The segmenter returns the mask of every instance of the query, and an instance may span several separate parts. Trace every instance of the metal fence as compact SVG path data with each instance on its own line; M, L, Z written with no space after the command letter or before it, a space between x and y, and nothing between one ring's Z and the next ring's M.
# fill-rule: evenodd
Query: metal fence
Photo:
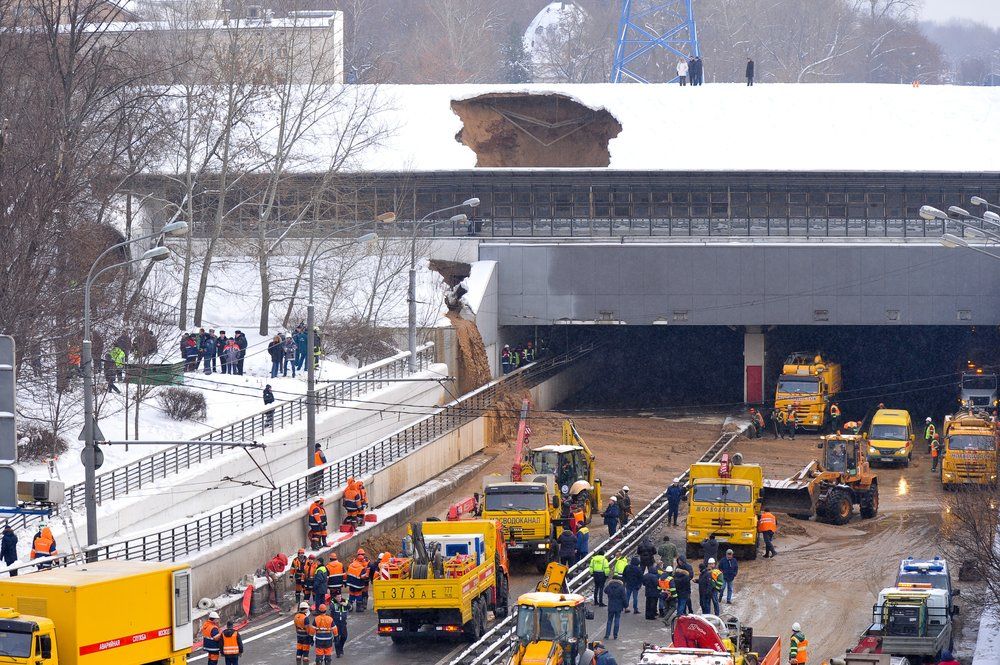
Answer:
M609 557L633 551L642 539L649 535L666 517L668 505L665 490L648 504L627 524L618 531L615 536L603 541L569 569L567 587L571 593L581 593L594 581L588 567L592 555L599 553ZM451 661L450 665L493 665L507 661L513 648L511 639L516 625L516 613L511 613L476 642ZM740 431L723 433L698 461L709 462L716 461L739 435ZM688 472L686 471L674 481L687 484Z
M590 344L573 349L570 353L536 362L461 397L405 428L353 454L331 462L313 472L305 472L273 489L264 491L242 502L174 527L117 542L100 545L89 549L91 556L101 559L126 559L172 561L186 558L291 511L302 511L311 497L344 486L348 477L365 475L380 470L452 430L479 417L506 394L536 385L592 351L596 346ZM68 555L53 560L56 565L74 563L80 556Z
M177 446L164 449L97 476L95 489L97 504L117 499L161 479L199 465L234 449L223 442L252 441L263 435L280 430L304 419L307 412L307 395L284 402L273 408L214 429L192 439L196 441L219 441L221 445ZM322 411L359 399L390 384L379 381L403 378L409 375L408 364L409 352L404 352L367 366L356 374L316 391L316 411ZM85 483L77 483L66 488L64 501L59 508L63 510L74 510L85 506ZM417 349L418 371L426 369L434 360L434 343L428 343ZM38 516L23 515L9 521L14 528L25 527L42 519Z

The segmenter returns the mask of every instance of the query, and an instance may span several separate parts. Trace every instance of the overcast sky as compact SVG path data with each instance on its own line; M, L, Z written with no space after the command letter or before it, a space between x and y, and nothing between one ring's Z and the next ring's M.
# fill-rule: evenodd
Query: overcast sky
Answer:
M921 18L925 20L936 21L946 21L952 18L965 18L975 20L1000 28L1000 0L923 0L923 7Z

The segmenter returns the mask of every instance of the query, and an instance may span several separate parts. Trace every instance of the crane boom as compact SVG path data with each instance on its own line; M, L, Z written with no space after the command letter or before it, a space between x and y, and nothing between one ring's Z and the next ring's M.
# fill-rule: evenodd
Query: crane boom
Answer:
M516 443L510 477L513 482L520 482L522 479L522 467L524 450L528 442L530 435L530 430L527 425L527 420L530 408L530 400L525 398L522 403Z

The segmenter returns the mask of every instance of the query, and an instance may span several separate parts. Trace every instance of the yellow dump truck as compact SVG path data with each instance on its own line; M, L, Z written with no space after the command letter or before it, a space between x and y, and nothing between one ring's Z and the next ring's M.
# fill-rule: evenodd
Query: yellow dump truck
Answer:
M378 633L399 642L420 633L442 635L461 635L474 642L486 632L487 612L492 611L496 617L505 617L508 607L508 561L500 523L489 520L468 520L452 522L428 522L412 524L410 530L414 556L391 559L373 584L374 607L378 616Z
M796 418L797 427L809 430L822 430L830 421L829 409L836 396L842 389L841 366L837 363L826 361L818 352L794 352L786 358L776 387L775 398L775 408L784 411L788 405L792 405Z
M940 464L941 480L945 489L951 489L963 485L986 485L995 483L997 479L997 426L986 412L970 410L945 417L944 436L940 451Z
M549 562L555 559L557 554L556 541L562 527L560 499L555 489L555 481L552 475L533 474L524 476L525 480L519 482L507 481L498 476L486 477L483 483L483 500L481 518L488 520L497 520L501 525L509 557L533 561L539 572L543 572Z
M193 639L190 568L185 565L122 561L100 561L77 567L59 568L0 580L0 644L3 650L2 662L29 665L181 665L187 662Z
M761 493L763 485L763 470L758 464L743 464L741 456L737 455L731 460L725 458L719 463L697 463L691 466L689 471L690 487L688 496L689 508L685 526L688 558L699 555L701 541L714 534L719 542L725 545L719 549L732 548L738 558L755 559L757 554L758 540L757 524L761 509Z

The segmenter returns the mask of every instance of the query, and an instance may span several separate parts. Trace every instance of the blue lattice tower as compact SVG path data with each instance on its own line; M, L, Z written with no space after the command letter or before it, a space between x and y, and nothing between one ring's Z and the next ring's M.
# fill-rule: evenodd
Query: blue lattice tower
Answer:
M611 80L616 83L630 81L645 83L677 80L675 65L677 59L701 56L692 6L693 0L623 0Z

